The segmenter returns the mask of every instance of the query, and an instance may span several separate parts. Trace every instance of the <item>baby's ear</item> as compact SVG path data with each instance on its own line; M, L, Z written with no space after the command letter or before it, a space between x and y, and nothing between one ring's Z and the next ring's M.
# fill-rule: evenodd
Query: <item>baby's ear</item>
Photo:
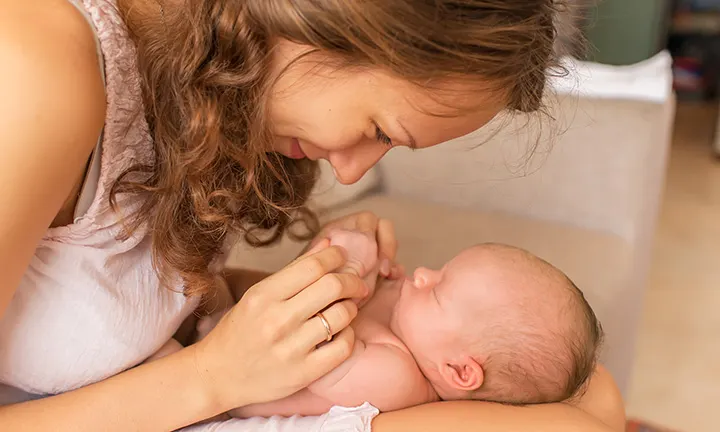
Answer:
M456 390L466 392L478 390L482 385L484 380L484 371L482 367L476 360L469 356L466 356L446 363L442 366L440 371L447 385Z

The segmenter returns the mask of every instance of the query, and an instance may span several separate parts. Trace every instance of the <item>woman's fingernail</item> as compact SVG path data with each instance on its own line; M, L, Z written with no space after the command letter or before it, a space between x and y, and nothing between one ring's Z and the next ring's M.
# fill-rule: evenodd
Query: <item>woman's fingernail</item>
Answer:
M380 269L380 273L384 276L388 276L390 274L391 270L391 265L389 260L388 259L384 259L381 263Z

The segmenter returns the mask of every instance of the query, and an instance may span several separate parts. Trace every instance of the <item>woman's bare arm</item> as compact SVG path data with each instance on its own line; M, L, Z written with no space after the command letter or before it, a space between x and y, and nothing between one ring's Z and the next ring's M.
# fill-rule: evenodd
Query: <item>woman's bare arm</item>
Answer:
M104 381L70 392L44 399L0 407L0 430L21 430L29 432L64 431L83 432L108 431L127 432L132 430L155 431L173 430L211 417L223 411L209 395L206 384L197 371L193 346L156 361L142 365Z
M18 2L10 0L0 0L0 116L0 270L0 316L4 312L31 259L37 244L59 211L82 172L103 126L105 107L105 98L93 36L87 23L77 10L65 2L64 7L45 7L47 2Z
M460 402L446 402L424 405L405 410L381 414L373 421L372 432L398 432L402 431L425 432L537 432L613 432L614 430L583 412L575 408L561 404L541 406L515 407L479 402L464 401Z
M404 410L381 414L373 421L372 432L398 432L402 431L425 432L525 432L623 432L625 419L622 401L613 380L604 369L599 368L591 382L587 394L574 406L566 403L518 407L469 401L428 404Z
M93 36L87 22L72 5L64 1L19 2L12 0L0 0L0 157L0 305L0 317L8 306L40 239L65 201L89 157L103 126L105 98ZM214 402L207 395L206 386L199 378L191 351L183 351L160 361L140 367L103 382L59 396L20 404L0 407L0 431L91 431L170 430L215 415Z
M606 424L614 431L624 431L626 426L626 418L623 400L620 392L611 374L602 366L598 366L585 394L576 402L570 402L569 405L573 406L583 411Z

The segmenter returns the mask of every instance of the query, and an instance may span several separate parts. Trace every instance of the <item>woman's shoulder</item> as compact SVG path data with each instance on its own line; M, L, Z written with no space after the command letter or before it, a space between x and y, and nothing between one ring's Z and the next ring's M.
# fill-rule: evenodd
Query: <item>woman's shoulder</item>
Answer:
M104 122L105 96L92 30L79 11L68 10L57 0L22 2L15 0L0 0L0 114L0 235L0 259L3 263L3 279L0 283L0 315L9 302L30 260L35 247L70 192L94 147Z
M0 0L0 8L3 12L0 16L0 59L4 69L11 69L10 73L28 69L34 71L27 79L43 74L53 83L60 84L73 76L88 77L92 86L95 77L101 81L100 66L93 29L80 11L67 0L42 0L30 2L19 2L15 0ZM22 85L23 81L11 83L17 85Z
M43 46L49 47L61 45L69 45L79 48L84 48L94 52L95 46L93 31L83 13L68 0L41 0L29 2L19 2L15 0L0 0L0 8L4 12L0 16L0 35L4 42L11 41L19 37L28 44L39 43Z
M31 2L19 2L15 0L0 0L0 56L0 89L4 95L15 95L11 98L3 98L10 106L4 108L20 111L31 106L38 119L43 117L43 110L49 118L46 124L60 126L68 122L67 126L87 127L95 129L104 122L105 98L100 62L97 53L93 30L81 12L66 0L43 0Z

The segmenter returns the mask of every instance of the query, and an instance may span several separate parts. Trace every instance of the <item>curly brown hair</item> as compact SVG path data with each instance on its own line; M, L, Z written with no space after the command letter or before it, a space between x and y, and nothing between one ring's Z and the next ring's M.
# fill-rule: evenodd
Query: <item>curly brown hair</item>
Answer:
M316 179L316 164L308 160L292 160L270 152L272 140L268 116L269 94L276 77L271 76L271 48L279 38L308 46L337 60L340 66L379 68L423 87L436 80L461 79L490 83L505 96L509 109L528 113L540 109L549 69L557 65L553 45L556 35L555 19L565 0L180 0L156 4L165 10L154 20L132 8L129 0L118 0L118 7L136 44L146 117L154 139L155 162L149 166L135 166L117 181L112 193L113 203L118 193L145 194L144 204L129 222L128 233L146 223L151 233L154 263L164 283L179 272L184 281L186 296L210 293L216 285L208 267L232 233L242 233L254 245L268 245L280 237L293 222L301 221L312 232L318 227L315 218L304 206Z

